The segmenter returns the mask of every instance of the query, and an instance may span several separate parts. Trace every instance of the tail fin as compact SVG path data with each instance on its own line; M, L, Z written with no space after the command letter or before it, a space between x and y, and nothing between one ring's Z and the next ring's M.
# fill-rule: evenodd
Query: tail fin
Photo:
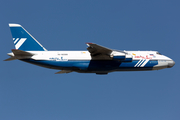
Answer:
M13 39L16 50L17 49L25 51L47 51L33 36L24 29L21 25L17 24L9 24L9 25Z

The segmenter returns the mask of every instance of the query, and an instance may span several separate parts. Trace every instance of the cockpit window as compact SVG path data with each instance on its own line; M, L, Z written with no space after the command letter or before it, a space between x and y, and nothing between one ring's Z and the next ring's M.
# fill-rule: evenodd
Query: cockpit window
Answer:
M156 54L161 55L163 55L158 52L156 52Z

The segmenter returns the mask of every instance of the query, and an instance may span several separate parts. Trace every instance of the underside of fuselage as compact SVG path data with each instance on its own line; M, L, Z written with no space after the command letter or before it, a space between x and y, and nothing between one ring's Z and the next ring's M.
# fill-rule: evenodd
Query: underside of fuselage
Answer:
M140 66L136 66L137 62L138 64L138 60L135 60L131 62L123 62L115 60L86 60L78 61L80 60L68 61L54 61L38 60L28 59L24 59L20 61L22 61L26 62L43 67L52 69L63 70L67 70L76 72L81 73L93 73L102 74L106 74L110 72L119 71L141 71L156 70L152 67L158 64L158 61L148 61L146 65L142 67L139 65Z

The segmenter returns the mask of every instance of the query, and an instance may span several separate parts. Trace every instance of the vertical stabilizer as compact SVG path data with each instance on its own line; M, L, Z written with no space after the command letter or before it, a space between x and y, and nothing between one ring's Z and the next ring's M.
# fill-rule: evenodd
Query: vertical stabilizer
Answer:
M18 24L9 24L9 25L13 39L14 44L16 49L22 50L25 51L47 51L33 36L20 25Z

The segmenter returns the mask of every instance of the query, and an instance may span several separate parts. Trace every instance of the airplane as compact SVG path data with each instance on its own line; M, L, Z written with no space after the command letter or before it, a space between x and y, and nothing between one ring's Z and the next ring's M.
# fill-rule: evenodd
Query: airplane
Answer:
M102 75L117 71L143 71L158 70L166 68L170 68L174 66L175 62L167 56L163 55L156 51L125 51L111 49L94 43L86 43L88 47L87 48L88 51L49 51L42 46L34 37L19 24L10 23L9 25L15 47L16 48L11 50L11 53L6 53L11 57L3 61L9 61L18 59L19 60L36 65L47 68L61 70L61 71L54 73L57 74L68 73L72 72L85 73L94 73Z

